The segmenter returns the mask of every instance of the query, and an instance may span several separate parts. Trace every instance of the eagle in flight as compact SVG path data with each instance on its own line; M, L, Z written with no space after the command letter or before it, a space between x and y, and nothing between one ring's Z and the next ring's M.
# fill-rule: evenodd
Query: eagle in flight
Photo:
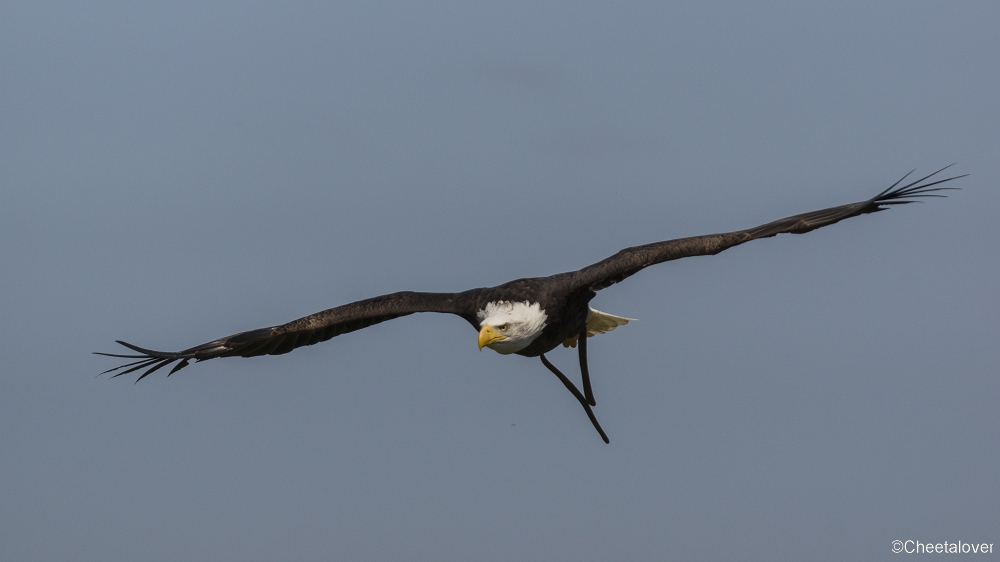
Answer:
M746 230L676 239L627 248L603 260L576 271L544 277L518 279L493 287L472 289L456 293L399 292L366 299L315 313L285 324L238 333L176 352L155 351L117 340L137 354L94 353L136 360L103 372L117 372L113 377L144 370L137 381L168 365L176 363L167 376L187 366L191 360L201 361L223 357L278 355L395 318L421 312L452 313L466 320L478 333L478 345L501 353L540 358L580 403L605 444L610 441L591 410L595 403L587 362L587 338L627 324L630 319L601 312L589 306L597 292L615 284L649 266L681 258L714 254L749 241L785 233L801 234L863 214L885 210L888 206L912 203L923 197L944 197L936 192L954 188L939 185L966 175L934 179L944 168L915 181L900 186L909 174L879 194L867 200L788 217ZM578 348L583 392L544 356L559 345Z

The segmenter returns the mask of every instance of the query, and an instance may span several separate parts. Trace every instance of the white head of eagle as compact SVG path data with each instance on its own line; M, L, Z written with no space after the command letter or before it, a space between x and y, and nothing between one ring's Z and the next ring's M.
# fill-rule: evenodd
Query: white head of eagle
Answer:
M547 316L538 303L501 301L488 303L484 309L477 312L477 317L480 322L479 348L487 347L502 354L516 353L531 344L542 332L546 324Z

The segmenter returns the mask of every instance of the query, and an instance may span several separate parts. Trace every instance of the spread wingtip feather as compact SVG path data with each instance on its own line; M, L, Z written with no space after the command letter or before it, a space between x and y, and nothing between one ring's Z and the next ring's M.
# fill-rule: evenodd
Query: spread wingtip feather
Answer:
M908 173L890 187L873 198L870 202L877 206L920 202L913 198L936 197L947 197L933 192L961 189L957 187L933 187L950 181L968 176L968 174L963 174L933 181L929 183L924 182L954 165L953 163L908 184L898 187L912 172Z
M184 352L176 353L151 350L139 347L117 339L115 342L140 354L117 354L101 352L92 352L95 354L104 356L137 360L103 371L99 375L110 373L121 370L110 377L112 378L149 368L141 374L135 382L141 380L159 369L176 361L181 360L168 374L168 376L188 365L190 358L185 356Z

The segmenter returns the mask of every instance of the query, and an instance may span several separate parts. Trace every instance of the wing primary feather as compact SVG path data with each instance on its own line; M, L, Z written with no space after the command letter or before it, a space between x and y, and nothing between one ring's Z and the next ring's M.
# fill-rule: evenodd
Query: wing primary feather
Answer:
M898 185L913 173L916 169L913 169L898 180L893 184L877 195L876 199L880 198L894 189Z
M184 359L174 366L167 376L169 376L182 369L188 365L190 361L189 359Z
M120 340L116 340L117 343L133 350L151 357L166 358L171 356L179 358L183 352L179 353L168 352L164 352L146 349Z
M175 359L162 359L157 361L155 365L145 372L136 380L134 384L141 380L150 374L163 367L175 361Z
M126 370L119 373L114 374L111 378L115 378L119 376L127 374L144 368L151 365L161 360L157 358L152 358L148 360L141 362L141 364Z
M138 361L133 362L118 366L107 370L100 373L98 376L134 365L147 362L150 358L146 358Z
M149 356L147 355L125 354L116 354L101 352L91 352L93 354L112 357L123 358L144 358Z

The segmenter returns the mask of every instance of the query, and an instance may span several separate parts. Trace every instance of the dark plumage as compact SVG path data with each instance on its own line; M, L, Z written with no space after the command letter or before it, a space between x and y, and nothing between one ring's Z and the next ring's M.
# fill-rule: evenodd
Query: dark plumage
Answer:
M97 354L136 360L104 372L120 371L114 377L144 369L137 381L168 365L175 363L168 376L188 365L191 360L200 361L222 357L284 354L296 348L317 343L385 321L418 312L451 313L462 317L478 330L482 321L481 313L490 302L538 303L547 317L543 331L517 354L531 357L540 356L545 366L555 373L581 403L606 442L607 438L593 414L591 406L595 405L586 364L586 337L579 337L579 350L584 390L583 394L542 355L569 339L580 336L586 329L590 301L598 291L621 281L648 266L690 256L713 255L742 243L783 233L802 234L858 215L885 210L887 206L911 203L922 197L943 197L935 192L956 188L940 187L942 183L960 178L964 175L928 181L947 167L898 188L909 174L879 194L868 200L789 217L746 230L671 240L627 248L608 258L579 270L545 277L514 280L495 287L473 289L458 293L399 292L363 300L322 311L281 325L239 333L177 352L163 352L146 349L121 341L117 342L138 354Z

